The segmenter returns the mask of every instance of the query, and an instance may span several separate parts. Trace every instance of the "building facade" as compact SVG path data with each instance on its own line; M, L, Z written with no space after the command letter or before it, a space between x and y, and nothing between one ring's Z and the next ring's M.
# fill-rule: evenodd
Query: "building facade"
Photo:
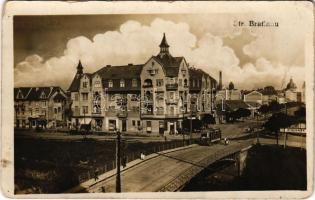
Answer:
M22 87L18 88L14 88L14 107L15 111L14 116L15 128L35 128L37 127L48 128L66 126L66 118L65 113L67 97L64 91L59 87Z
M211 113L213 105L212 88L216 88L216 80L202 70L189 67L184 57L175 57L171 55L165 34L160 44L160 51L157 56L153 56L143 64L136 65L132 64L121 66L112 66L108 65L104 67L92 74L84 73L82 63L80 61L77 67L77 72L68 90L71 97L71 107L73 112L72 119L72 126L79 127L83 124L90 125L92 130L111 131L118 130L138 133L171 134L176 133L182 126L183 119L193 114L199 117L204 113Z
M244 92L244 94L243 98L244 102L250 102L262 104L263 102L263 94L261 92L254 90L255 91L250 91Z

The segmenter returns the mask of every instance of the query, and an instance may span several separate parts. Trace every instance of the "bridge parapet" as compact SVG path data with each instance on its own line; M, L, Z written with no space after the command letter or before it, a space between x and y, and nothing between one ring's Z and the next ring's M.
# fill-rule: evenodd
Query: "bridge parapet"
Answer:
M253 144L253 141L247 141L247 142L236 145L231 146L227 146L227 148L221 151L217 152L215 152L204 159L200 161L186 170L178 176L174 178L165 185L158 190L156 191L163 192L172 192L177 190L190 180L200 172L211 164L227 156L240 152L244 149L248 150L250 146L254 145Z

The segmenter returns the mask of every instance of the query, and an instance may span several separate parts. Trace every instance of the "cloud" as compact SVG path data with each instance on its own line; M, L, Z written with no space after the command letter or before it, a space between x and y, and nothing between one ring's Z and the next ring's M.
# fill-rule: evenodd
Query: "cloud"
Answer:
M65 89L67 89L75 74L79 58L83 64L85 72L94 72L107 64L116 65L121 65L131 63L137 64L145 63L152 55L156 55L159 50L158 46L165 31L172 55L177 56L184 56L190 64L203 69L209 73L216 79L220 70L223 71L225 82L233 81L238 88L245 88L262 87L268 84L280 87L281 78L290 65L286 66L279 63L275 64L273 60L269 60L267 55L257 51L255 45L261 42L259 38L248 45L244 48L244 52L251 56L255 57L256 63L249 63L241 67L239 59L232 48L224 44L221 36L217 36L210 33L205 33L198 41L196 36L190 32L190 26L186 23L177 23L157 18L152 21L150 25L143 25L136 21L128 21L121 25L119 29L115 31L108 31L101 34L97 34L91 39L81 36L70 39L67 43L63 56L50 58L44 61L39 55L30 55L22 62L17 64L14 71L15 79L15 86L38 86L59 85ZM302 80L304 76L302 67L295 66L290 68L290 73Z

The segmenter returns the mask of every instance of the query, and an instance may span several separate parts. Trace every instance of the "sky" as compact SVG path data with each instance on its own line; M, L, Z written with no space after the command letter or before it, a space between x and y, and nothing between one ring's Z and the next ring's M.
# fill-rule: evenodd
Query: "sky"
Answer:
M304 43L307 24L300 20L300 13L294 11L288 15L274 13L269 15L261 13L215 14L193 14L109 15L53 16L14 16L14 75L15 87L28 86L45 86L58 85L67 90L76 72L76 67L80 59L84 67L84 72L93 72L107 65L143 64L153 55L157 55L159 51L159 45L164 32L170 47L170 53L174 56L184 56L190 66L202 69L218 80L219 71L223 71L223 84L227 86L231 80L236 88L251 90L271 85L278 89L283 89L291 77L300 89L305 78ZM244 27L234 26L235 21L244 21L246 24L249 20L278 22L280 27Z

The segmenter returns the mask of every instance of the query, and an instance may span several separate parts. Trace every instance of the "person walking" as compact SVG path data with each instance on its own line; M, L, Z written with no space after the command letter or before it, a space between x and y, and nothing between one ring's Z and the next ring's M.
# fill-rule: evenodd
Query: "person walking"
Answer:
M94 173L94 179L96 182L99 178L98 177L98 168L95 168Z

